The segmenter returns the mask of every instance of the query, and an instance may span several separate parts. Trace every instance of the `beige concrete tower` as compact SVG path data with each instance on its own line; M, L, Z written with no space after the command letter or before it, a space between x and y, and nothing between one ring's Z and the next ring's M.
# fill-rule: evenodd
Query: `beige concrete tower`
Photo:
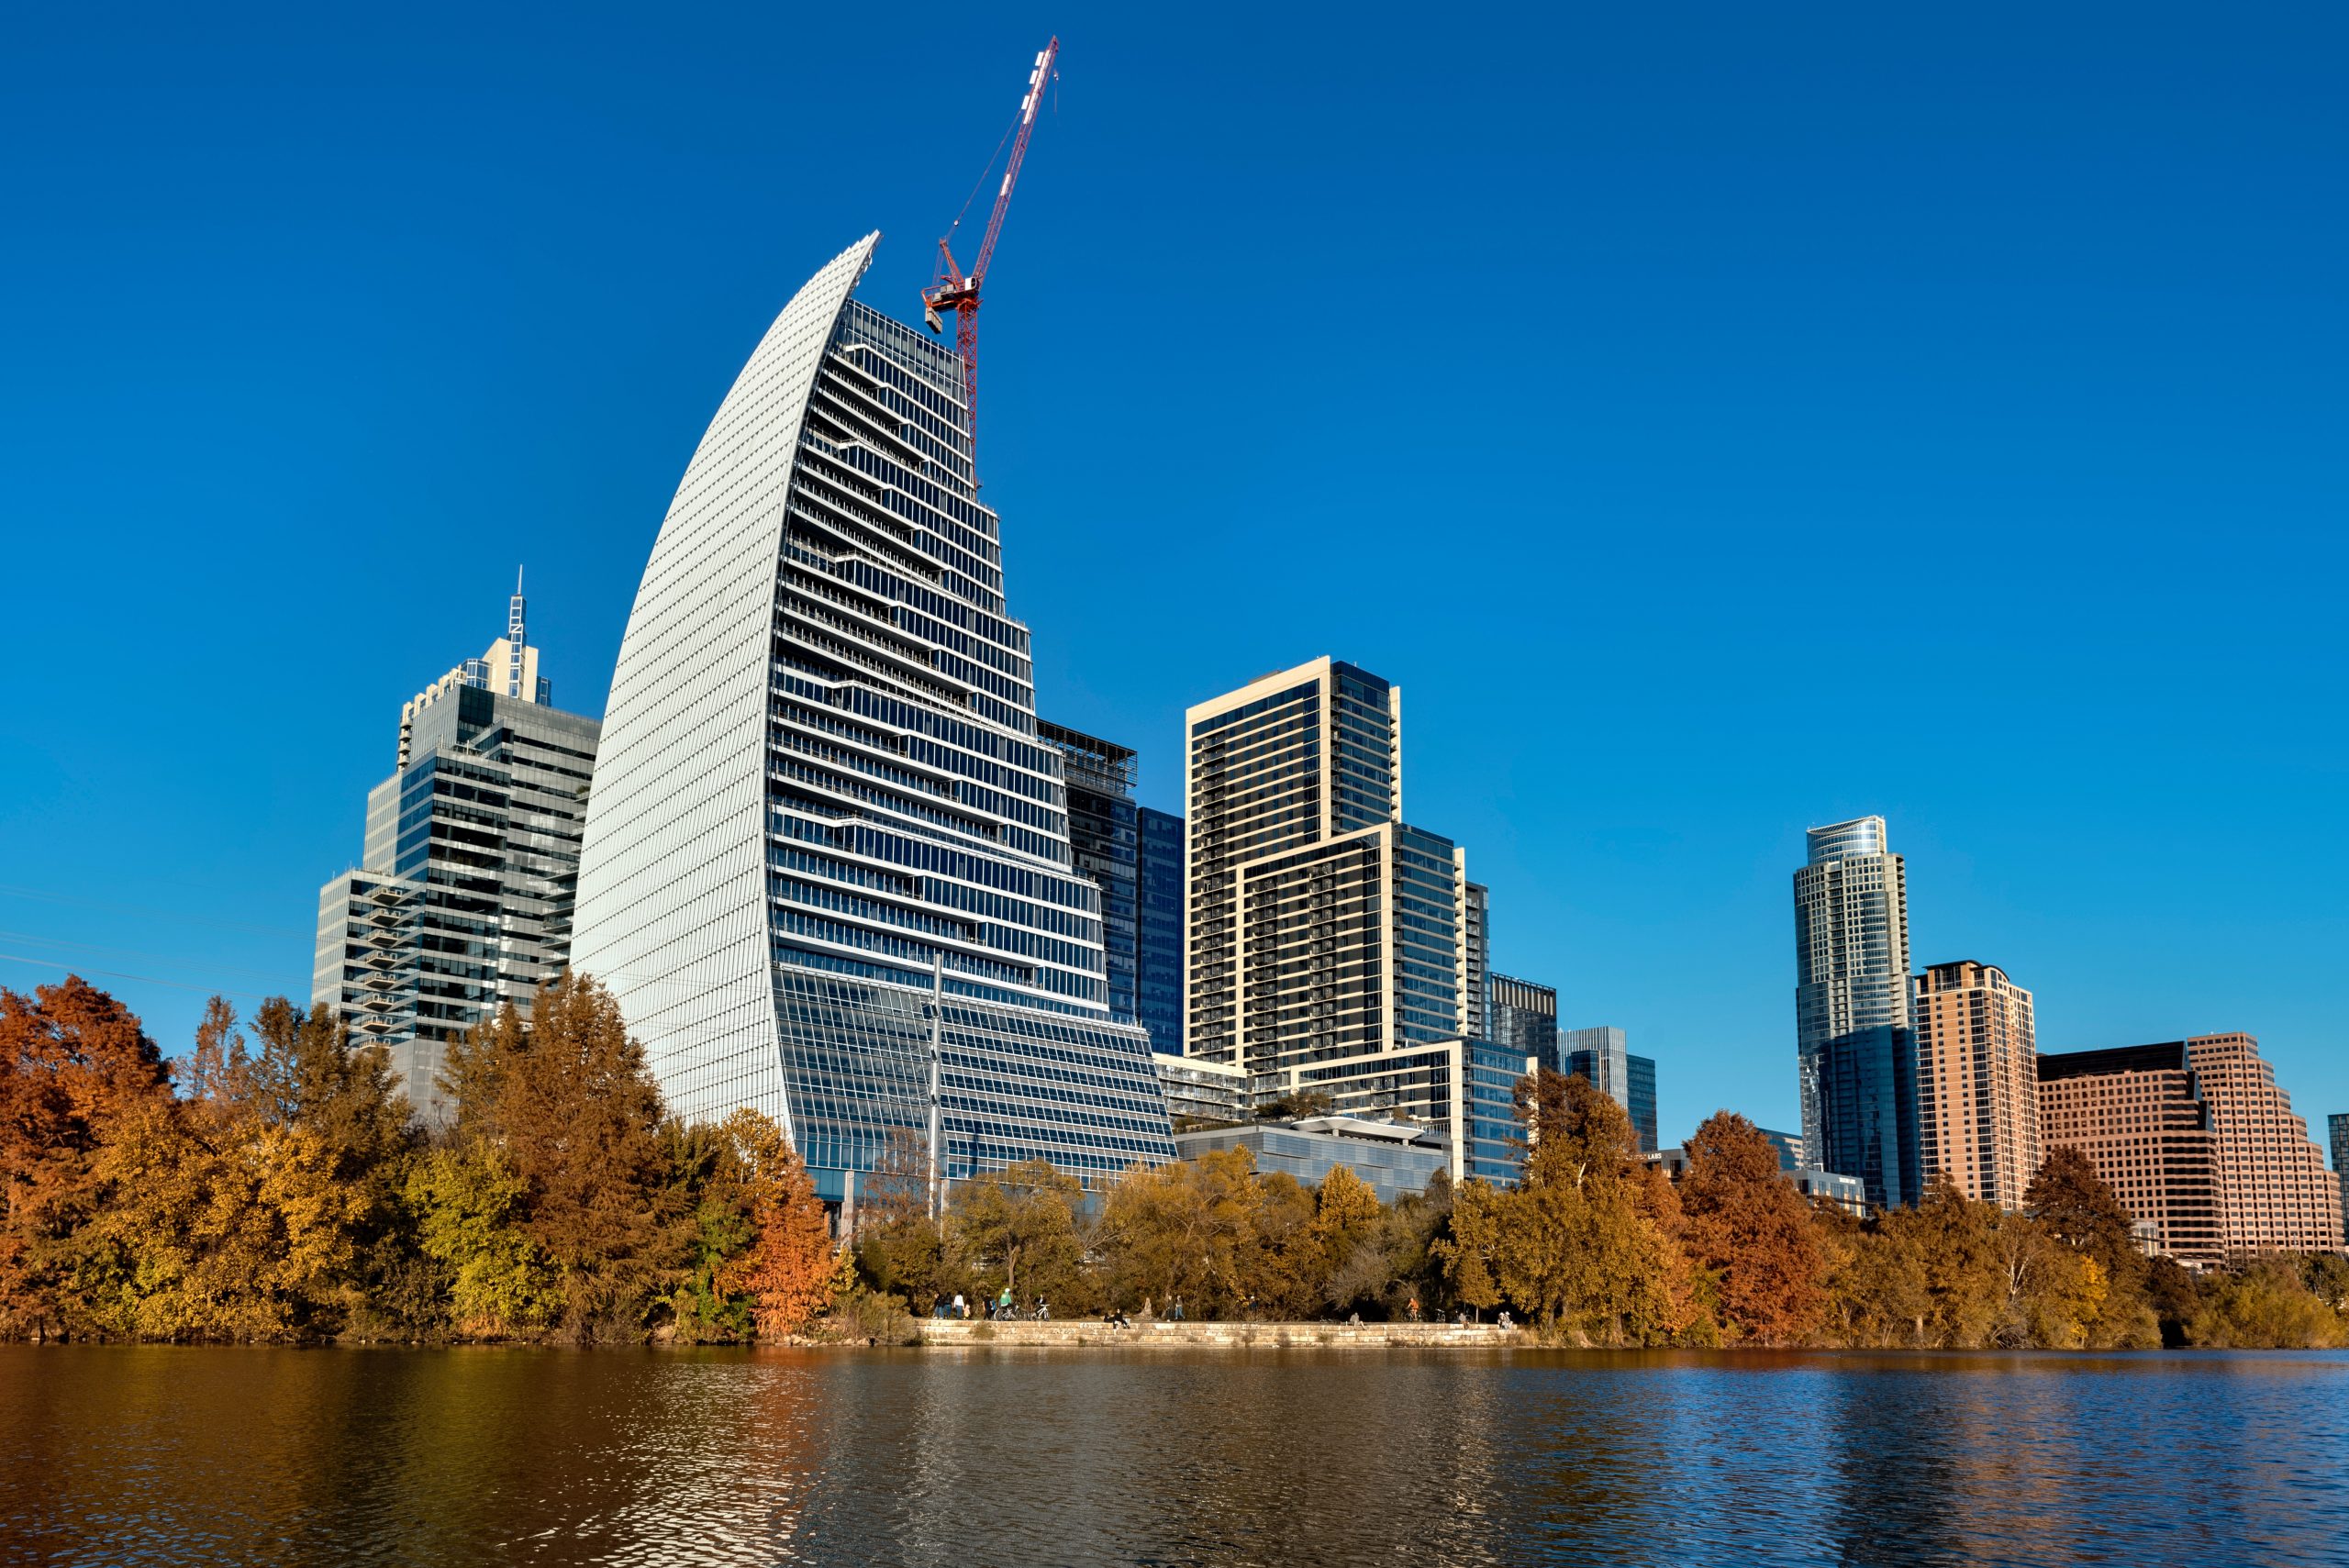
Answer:
M1967 1197L2018 1211L2042 1155L2032 996L1995 966L1963 961L1932 966L1913 978L1911 1012L1916 1043L1920 1165L1927 1180L1939 1170Z

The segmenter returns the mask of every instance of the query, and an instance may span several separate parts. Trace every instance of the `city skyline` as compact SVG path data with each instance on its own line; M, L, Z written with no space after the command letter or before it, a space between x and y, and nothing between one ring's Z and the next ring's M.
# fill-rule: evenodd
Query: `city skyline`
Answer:
M2338 575L2338 462L2300 444L2337 399L2297 367L2341 332L2329 230L2293 260L2209 243L2122 270L2140 293L2076 315L2115 254L2054 209L2076 193L2040 179L1974 281L1932 269L1838 190L1856 158L1773 130L1749 154L1794 191L1795 211L1715 265L1696 222L1652 213L1649 192L1682 192L1707 222L1747 218L1726 122L1697 120L1677 154L1609 142L1577 110L1573 222L1553 233L1482 182L1463 192L1503 216L1485 251L1531 273L1558 239L1577 272L1531 379L1542 421L1416 450L1422 416L1352 433L1318 417L1302 433L1335 443L1295 473L1230 447L1300 407L1349 408L1380 361L1351 335L1275 405L1212 373L1208 356L1314 304L1298 229L1272 222L1284 261L1234 284L1197 267L1171 283L1190 319L1135 395L1219 385L1212 417L1175 408L1186 439L1229 454L1136 495L1103 457L1129 405L1090 409L1075 388L1124 364L1132 315L1094 307L1117 258L1118 161L1164 100L1128 91L1137 39L1072 33L1062 106L1045 126L990 306L990 499L1019 517L1012 554L1047 716L1141 751L1141 803L1180 807L1179 713L1264 670L1325 654L1364 661L1414 693L1411 815L1470 846L1494 899L1492 966L1560 988L1566 1027L1618 1022L1660 1063L1667 1142L1718 1104L1793 1125L1783 880L1809 826L1881 812L1910 862L1912 968L1970 958L2028 978L2044 1051L2247 1029L2311 1120L2349 1106L2349 1051L2305 979L2337 942L2343 835L2324 810L2342 742L2292 726L2339 677L2315 584ZM896 236L874 297L902 312L964 179L907 175L919 137L1000 115L998 84L952 89L857 169L884 188L780 202L796 150L779 133L683 181L732 200L690 213L662 185L677 155L636 126L607 126L559 171L609 175L615 223L660 213L689 236L674 265L629 247L570 277L540 264L574 218L531 196L506 228L479 222L489 186L456 183L445 216L365 157L351 177L422 237L271 309L271 246L311 259L366 224L266 160L199 245L173 202L83 281L50 275L120 223L38 185L27 220L54 240L0 261L56 321L27 322L8 405L25 455L6 467L35 574L106 587L144 631L93 640L80 595L28 599L7 651L21 671L71 644L103 712L22 703L0 730L1 983L23 991L76 967L135 1002L168 1051L184 1051L205 992L302 995L317 880L351 855L353 806L383 774L381 714L478 640L479 609L529 565L536 635L564 703L594 717L661 504L758 322L870 215ZM1872 700L1920 697L1954 678L2000 698L2021 774L1809 763L1772 734L1793 717L1793 639L1768 628L1815 552L1869 539L1909 573L1955 527L2033 568L1986 625L1848 633ZM2143 110L2135 77L2086 84L2078 118L2032 124L2090 174L2104 218L2167 225L2135 180L2163 168L2162 203L2239 214L2221 189L2295 184L2297 91L2221 61L2215 92L2247 117L2198 165L2173 141L2122 153L2089 122ZM300 664L304 700L238 781L254 802L243 819L204 781L151 800L142 754L192 755L238 681L283 664L288 620L357 596L401 604ZM1216 579L1236 559L1251 584L1322 571L1331 542L1365 528L1381 550L1439 538L1431 569L1458 594L1277 596L1277 613ZM2155 374L2133 338L2211 267L2234 282L2235 347L2195 344L2217 400ZM1520 283L1408 244L1396 264L1421 297L1515 300ZM1933 238L1988 211L2014 161L1991 155L1935 189L1950 218L1877 195ZM157 343L127 393L87 369L120 342L100 322L125 299L198 306L133 315ZM1815 224L1913 284L1827 309L1845 263L1800 239ZM1377 350L1413 368L1489 352L1431 310ZM1564 469L1536 501L1476 472L1531 438ZM1276 215L1270 180L1174 246L1179 261ZM1359 193L1397 145L1379 133L1360 151L1316 138L1297 145ZM1728 306L1756 301L1830 328L1808 360ZM101 126L87 159L137 175L181 158ZM1484 111L1425 148L1448 176L1505 127ZM466 545L420 592L399 554L440 529ZM1873 102L1876 156L1921 156L1919 123ZM2065 383L2021 341L2045 333L2102 371ZM1537 706L1493 673L1549 661L1564 673ZM1373 493L1345 476L1382 447L1408 461ZM1692 306L1700 318L1659 358L1628 351ZM685 118L684 156L718 146L719 122ZM1961 339L2007 309L2020 324L1976 350ZM1402 80L1400 56L1351 54L1378 82ZM1217 181L1245 176L1219 142L1199 153ZM124 473L112 455L125 428L152 436ZM2247 862L2228 851L2243 836L2293 847ZM1259 71L1298 56L1277 33ZM1208 69L1177 43L1178 81ZM1867 350L1890 337L1915 372ZM1087 603L1087 581L1139 584Z

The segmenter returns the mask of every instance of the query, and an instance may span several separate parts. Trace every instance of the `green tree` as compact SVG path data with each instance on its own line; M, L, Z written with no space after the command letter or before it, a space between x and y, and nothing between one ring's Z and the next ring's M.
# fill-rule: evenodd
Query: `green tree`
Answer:
M1776 1344L1798 1342L1817 1331L1826 1312L1825 1263L1807 1203L1782 1174L1776 1150L1749 1120L1722 1110L1702 1123L1688 1144L1688 1164L1675 1191L1685 1220L1684 1242L1694 1262L1712 1274L1725 1324L1737 1339Z
M540 1333L559 1320L566 1302L559 1272L534 1240L525 1222L529 1186L500 1145L486 1139L431 1150L411 1166L404 1196L416 1216L422 1251L443 1271L451 1317L458 1332L480 1339Z
M974 1288L967 1269L941 1217L932 1214L930 1160L926 1141L909 1129L893 1129L869 1181L863 1184L852 1251L862 1282L882 1297L898 1299L918 1313L945 1296Z

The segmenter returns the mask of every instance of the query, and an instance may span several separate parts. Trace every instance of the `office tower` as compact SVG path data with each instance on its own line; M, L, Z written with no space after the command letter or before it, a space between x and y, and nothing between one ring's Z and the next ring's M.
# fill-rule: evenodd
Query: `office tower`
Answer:
M1153 1051L1163 1054L1183 1053L1184 818L1146 806L1137 812L1137 1018L1150 1034Z
M1654 1061L1628 1053L1626 1031L1619 1028L1596 1027L1565 1030L1558 1035L1558 1050L1564 1073L1582 1075L1624 1107L1638 1136L1642 1152L1653 1154L1660 1151Z
M313 1001L342 1017L354 1047L384 1050L392 1076L419 1118L437 1126L451 1111L438 1087L448 1044L507 1001L527 1014L538 986L562 973L569 955L582 829L600 727L596 720L556 709L526 628L526 602L519 591L510 599L507 632L478 659L465 661L404 705L394 774L369 793L361 868L329 880L320 890Z
M1770 1142L1777 1153L1781 1170L1789 1173L1812 1167L1801 1135L1764 1129L1757 1129L1765 1139Z
M1556 989L1496 973L1488 976L1488 1011L1491 1021L1487 1036L1494 1041L1554 1072L1561 1071Z
M2041 1133L2045 1149L2073 1147L2087 1156L2135 1220L2150 1229L2153 1247L2181 1262L2200 1266L2222 1261L2226 1251L2218 1150L2209 1107L2185 1041L2166 1044L2043 1054L2037 1058Z
M1111 1018L1100 889L1071 859L1065 755L1036 733L1028 628L1006 608L997 514L979 500L965 381L956 354L853 298L878 237L869 235L827 265L783 308L727 395L691 460L651 550L617 661L581 870L575 965L610 985L677 1115L707 1120L751 1106L784 1126L827 1199L844 1200L897 1129L921 1137L949 1181L1040 1156L1091 1183L1172 1154L1166 1114L1143 1030Z
M1884 1207L1915 1203L1921 1195L1916 1136L1905 874L1902 857L1889 852L1884 818L1870 817L1808 830L1808 863L1795 873L1798 1073L1805 1143L1823 1169L1863 1178L1872 1203Z
M1327 658L1273 673L1186 713L1187 984L1185 1048L1193 1056L1243 1068L1257 1103L1299 1090L1327 1095L1342 1114L1408 1114L1439 1127L1454 1149L1454 1174L1512 1180L1518 1151L1508 1092L1525 1066L1481 1040L1482 937L1467 930L1484 906L1453 842L1401 820L1400 692L1360 667Z
M2331 1113L2328 1120L2332 1165L2336 1186L2341 1192L2344 1214L2344 1244L2349 1244L2349 1113Z
M1062 752L1067 783L1068 828L1073 864L1091 876L1101 890L1103 940L1109 1008L1113 1018L1132 1021L1137 1016L1138 946L1138 841L1135 801L1136 751L1040 718L1036 734Z
M2276 1084L2273 1067L2260 1057L2255 1038L2237 1032L2190 1038L2184 1044L2208 1105L2217 1150L2224 1243L2228 1252L2332 1251L2343 1234L2342 1189L2309 1135L2305 1119L2293 1112L2289 1095Z
M2022 1208L2024 1192L2042 1162L2032 996L1995 966L1961 962L1934 965L1914 977L1911 1011L1915 1042L1920 1167L1927 1180L1938 1170L1965 1195L2016 1212Z

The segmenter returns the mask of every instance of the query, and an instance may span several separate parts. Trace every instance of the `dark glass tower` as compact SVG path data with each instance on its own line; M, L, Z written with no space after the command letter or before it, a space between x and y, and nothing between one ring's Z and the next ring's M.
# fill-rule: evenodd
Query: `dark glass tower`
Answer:
M1113 1017L1127 1021L1136 1018L1138 838L1133 791L1136 782L1136 751L1040 718L1037 736L1061 751L1066 768L1070 848L1074 866L1089 874L1101 888L1103 940L1109 1008Z
M1137 1017L1150 1034L1154 1051L1183 1055L1184 817L1145 806L1138 810L1138 887Z

